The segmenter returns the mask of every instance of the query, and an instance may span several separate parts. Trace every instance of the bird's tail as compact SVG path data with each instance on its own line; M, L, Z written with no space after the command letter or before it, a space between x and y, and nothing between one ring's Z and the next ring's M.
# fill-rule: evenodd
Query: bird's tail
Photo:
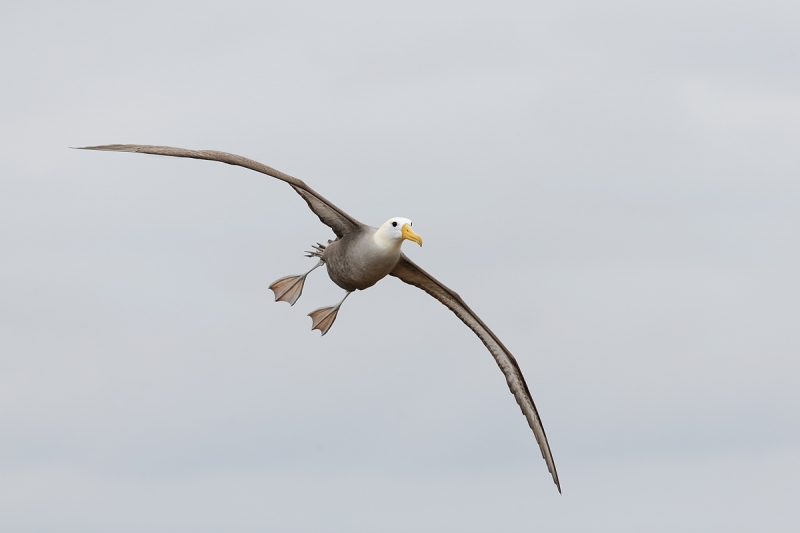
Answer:
M327 246L326 244L317 243L316 245L312 245L313 251L306 251L306 257L315 257L322 258L323 253ZM329 245L332 241L333 240L328 240Z

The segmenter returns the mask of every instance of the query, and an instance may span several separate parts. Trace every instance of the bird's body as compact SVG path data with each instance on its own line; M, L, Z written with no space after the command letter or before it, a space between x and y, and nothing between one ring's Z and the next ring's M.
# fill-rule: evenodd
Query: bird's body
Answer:
M328 244L323 253L321 258L325 263L330 279L337 285L347 291L363 290L372 286L392 272L401 256L401 244L381 246L376 242L375 237L378 228L368 227L350 233Z
M404 240L409 239L422 244L422 240L411 228L411 220L395 216L379 228L362 226L329 243L320 256L326 265L330 279L344 290L351 291L369 288L392 272L402 256L401 246Z
M367 289L385 277L390 275L425 291L446 306L477 335L492 355L505 376L508 385L535 435L540 450L559 492L561 488L550 448L539 415L517 361L499 339L467 305L460 296L419 267L401 252L401 246L406 239L422 246L422 238L413 230L411 220L399 217L391 218L378 228L368 226L358 221L333 204L300 180L255 161L229 153L213 151L197 151L161 146L135 145L105 145L85 148L93 150L132 152L218 161L251 169L288 183L306 202L311 210L338 236L326 245L317 245L309 257L319 258L317 265L303 275L289 276L276 280L269 288L275 293L276 301L284 301L293 305L300 298L306 277L314 270L324 264L332 281L347 292L342 300L336 306L319 308L311 313L312 327L325 335L330 329L344 300L354 291Z

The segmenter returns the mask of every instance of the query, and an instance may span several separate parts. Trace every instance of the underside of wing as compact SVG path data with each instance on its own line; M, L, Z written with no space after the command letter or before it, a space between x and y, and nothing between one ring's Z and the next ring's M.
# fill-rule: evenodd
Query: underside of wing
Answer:
M551 451L541 420L517 361L509 351L475 313L469 308L459 295L442 284L414 263L403 254L397 265L391 274L404 282L422 289L445 305L478 336L493 356L504 375L510 389L532 429L549 471L560 493L561 488Z
M128 152L216 161L253 170L270 176L290 184L295 191L302 197L322 222L330 227L338 237L342 237L351 231L363 226L362 224L329 201L300 180L256 161L237 155L219 151L205 150L198 151L164 146L115 144L111 145L84 147L79 149L105 151Z

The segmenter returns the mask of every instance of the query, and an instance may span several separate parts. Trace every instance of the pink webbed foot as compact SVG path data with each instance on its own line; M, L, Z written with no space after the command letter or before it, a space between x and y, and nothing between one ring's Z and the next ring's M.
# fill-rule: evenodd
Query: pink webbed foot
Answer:
M312 312L308 316L312 317L312 330L320 330L323 336L326 334L333 324L337 316L339 307L326 307L320 308Z
M352 291L348 291L340 302L336 306L319 308L308 315L312 318L312 330L320 330L323 336L327 333L333 324L337 316L340 307Z
M269 287L274 293L276 302L284 301L289 303L292 307L301 295L306 277L314 270L325 263L321 259L315 266L303 275L291 276L287 276L279 279L272 283Z
M272 283L269 287L275 294L275 301L279 302L283 301L289 303L292 307L302 294L306 274L297 276L287 276L279 279Z

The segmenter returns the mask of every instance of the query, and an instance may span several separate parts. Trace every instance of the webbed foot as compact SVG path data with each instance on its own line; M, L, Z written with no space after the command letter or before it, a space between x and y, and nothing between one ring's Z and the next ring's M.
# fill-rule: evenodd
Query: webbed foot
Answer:
M320 308L308 314L312 319L312 331L316 329L321 331L323 336L327 333L333 324L337 316L340 307L352 291L348 291L340 302L336 306Z
M339 307L326 307L320 308L312 312L308 316L312 317L312 331L316 329L321 331L321 334L324 336L332 326L337 316Z
M306 277L315 269L324 264L324 261L320 260L314 267L303 275L293 276L287 276L279 279L272 283L269 287L274 293L276 302L284 301L289 303L292 307L301 295Z
M274 293L276 302L284 301L288 303L292 306L301 296L306 274L297 276L287 276L279 279L272 283L269 287Z

